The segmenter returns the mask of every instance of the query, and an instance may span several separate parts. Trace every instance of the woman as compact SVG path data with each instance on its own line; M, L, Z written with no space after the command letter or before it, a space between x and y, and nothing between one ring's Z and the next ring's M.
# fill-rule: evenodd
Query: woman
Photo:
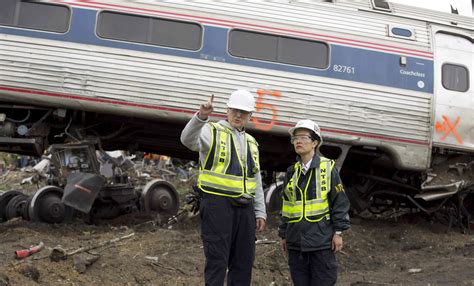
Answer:
M335 162L319 155L317 151L322 142L319 126L311 120L300 120L289 132L291 136L291 141L297 154L297 162L288 169L282 196L283 201L281 214L282 222L279 228L279 235L281 239L280 245L283 252L288 259L292 280L295 285L335 285L337 278L337 265L335 253L342 250L343 243L342 232L350 228L349 212L349 201L344 191L338 171L334 166Z

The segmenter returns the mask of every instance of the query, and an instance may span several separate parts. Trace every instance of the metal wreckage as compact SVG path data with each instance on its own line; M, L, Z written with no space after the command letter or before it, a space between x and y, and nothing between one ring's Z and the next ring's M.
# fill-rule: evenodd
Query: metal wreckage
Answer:
M100 219L110 219L125 214L136 212L156 212L172 218L177 214L179 207L179 198L176 190L172 183L162 179L152 179L143 187L134 185L130 177L130 171L133 165L132 161L122 158L114 158L100 148L100 142L80 141L75 143L63 144L55 144L50 146L48 159L50 162L46 177L47 184L30 196L19 190L10 190L0 195L0 221L5 221L17 217L32 221L50 223L66 223L75 217L81 217L89 221ZM99 145L99 151L94 147Z

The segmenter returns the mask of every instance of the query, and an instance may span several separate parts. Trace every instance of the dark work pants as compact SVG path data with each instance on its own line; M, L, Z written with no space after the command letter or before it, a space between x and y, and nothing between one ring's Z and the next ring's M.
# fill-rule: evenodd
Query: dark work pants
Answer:
M289 250L289 265L292 279L295 286L331 285L335 285L337 278L337 265L335 253L330 249L323 250L308 252L301 252L293 250Z
M237 206L233 204L229 198L223 196L204 194L201 203L200 211L201 221L201 232L206 260L205 267L205 285L220 286L224 285L225 276L227 271L227 286L237 285L251 285L252 268L255 255L255 217L254 208L252 203L244 206Z

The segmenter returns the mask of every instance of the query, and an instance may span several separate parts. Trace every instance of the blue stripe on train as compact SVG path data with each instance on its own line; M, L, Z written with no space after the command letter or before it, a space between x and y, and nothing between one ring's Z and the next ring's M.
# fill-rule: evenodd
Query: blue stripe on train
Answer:
M132 50L207 60L225 62L235 64L282 71L340 79L404 89L433 93L433 61L414 57L406 57L407 61L405 66L400 66L400 55L332 44L330 46L330 66L325 70L319 70L315 69L234 57L227 54L227 42L228 28L205 26L203 48L198 51L189 51L139 44L122 42L100 39L95 34L96 11L74 7L71 29L68 33L61 35L51 33L4 27L0 27L0 33L48 39Z

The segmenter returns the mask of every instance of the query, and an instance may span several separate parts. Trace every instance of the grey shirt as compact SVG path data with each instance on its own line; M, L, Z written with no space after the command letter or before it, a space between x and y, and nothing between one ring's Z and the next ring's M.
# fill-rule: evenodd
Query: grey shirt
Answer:
M181 141L184 146L193 151L199 152L199 158L201 165L204 164L204 161L210 148L211 140L211 127L208 123L209 119L204 121L199 118L196 113L184 128L181 134ZM256 218L261 218L266 219L266 212L263 189L262 186L261 175L259 172L255 175L257 183L257 187L255 193L255 201L254 206ZM225 120L218 121L218 123L231 129L235 139L236 139L236 147L240 157L243 161L246 157L244 153L246 141L245 135L245 131L240 131L233 127ZM246 161L241 163L246 164Z

